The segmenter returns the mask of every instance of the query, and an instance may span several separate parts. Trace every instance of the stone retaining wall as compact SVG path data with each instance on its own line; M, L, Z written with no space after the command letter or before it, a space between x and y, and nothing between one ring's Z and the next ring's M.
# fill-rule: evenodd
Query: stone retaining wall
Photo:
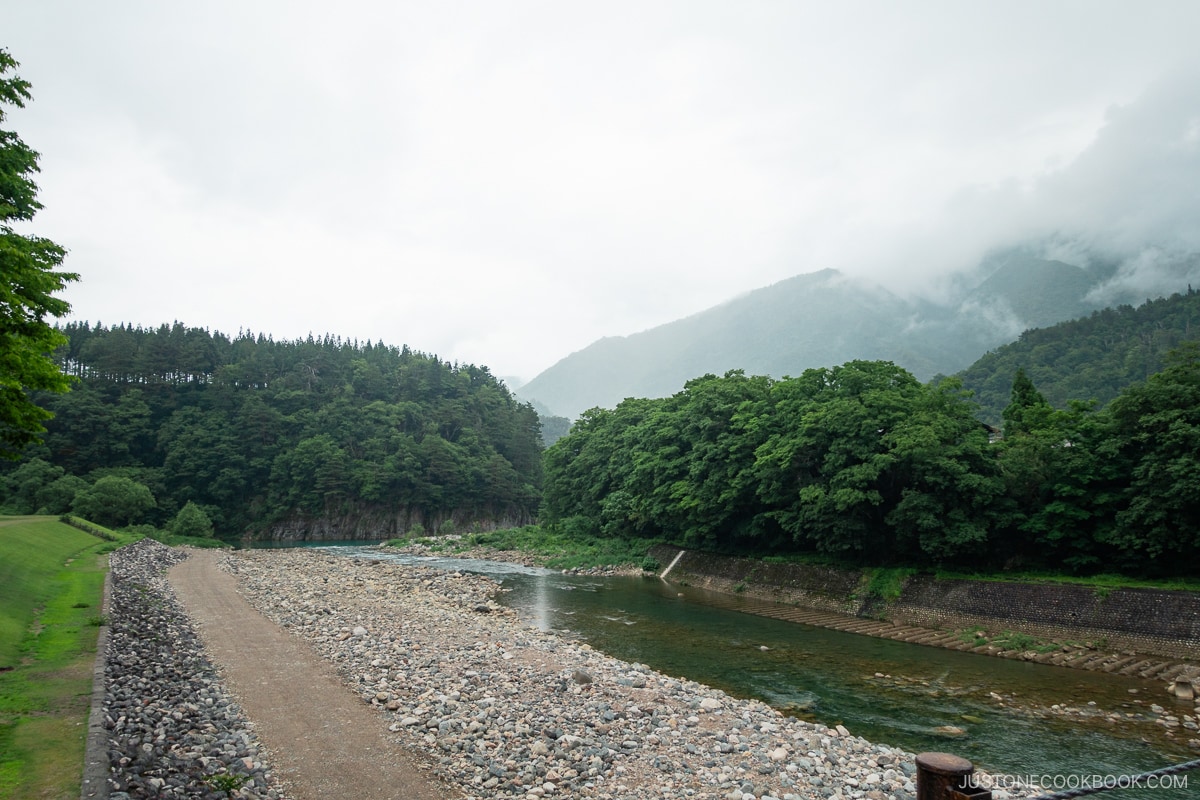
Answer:
M928 575L913 576L905 584L899 600L886 604L867 596L863 571L795 564L780 564L687 551L670 572L669 579L708 589L816 609L853 615L878 617L904 625L953 630L978 626L994 633L1010 630L1059 641L1104 642L1106 648L1191 660L1200 658L1200 593L1144 589L1097 590L1077 585L990 581L940 580ZM673 561L680 549L662 546L650 552L665 567Z
M1107 647L1177 658L1200 659L1200 593L1141 589L1094 590L1088 587L1064 584L1037 584L991 581L939 580L931 576L916 576L907 582L899 600L887 607L886 618L904 624L943 628L1005 627L1049 639L1085 641L1107 640Z
M736 594L809 608L853 615L860 613L860 604L855 595L862 578L862 572L809 565L769 563L753 559L728 557L695 551L686 551L670 572L670 580L719 592ZM665 569L675 558L680 549L667 546L657 546L649 552Z

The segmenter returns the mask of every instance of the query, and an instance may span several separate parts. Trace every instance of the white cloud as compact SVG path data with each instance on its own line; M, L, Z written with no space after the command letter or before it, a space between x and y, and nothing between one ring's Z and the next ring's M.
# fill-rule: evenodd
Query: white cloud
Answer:
M286 337L325 332L410 346L527 378L599 337L643 330L791 275L831 266L910 286L969 263L988 247L1019 235L1061 231L1067 243L1103 223L1107 246L1133 248L1141 236L1175 236L1164 248L1195 248L1195 175L1169 165L1193 164L1199 126L1194 93L1164 78L1193 63L1200 6L1190 2L925 3L529 2L208 2L200 4L47 0L0 10L8 47L34 85L34 104L12 116L14 128L43 155L41 233L71 248L70 267L84 276L68 295L80 317L154 325L174 319L233 332L242 326Z

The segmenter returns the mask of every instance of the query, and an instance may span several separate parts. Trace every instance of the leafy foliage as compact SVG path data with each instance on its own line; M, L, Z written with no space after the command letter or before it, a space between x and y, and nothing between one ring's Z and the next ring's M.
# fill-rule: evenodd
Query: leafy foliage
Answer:
M1140 551L1157 561L1178 560L1194 562L1200 547L1200 375L1200 347L1193 346L1175 354L1168 369L1151 377L1144 385L1135 386L1114 401L1111 410L1113 425L1113 457L1126 465L1131 478L1109 539L1128 555Z
M1187 342L1200 341L1200 292L1188 287L1186 292L1146 302L1140 306L1123 305L1094 312L1089 316L1044 328L1027 330L1014 342L995 349L958 374L981 405L980 418L996 424L1010 401L1013 382L1018 370L1037 386L1047 403L1062 409L1072 400L1093 401L1101 405L1111 402L1125 387L1145 381L1166 366L1164 355Z
M924 384L890 362L855 361L777 381L736 372L696 379L671 398L626 401L611 410L591 409L546 453L544 522L553 532L627 540L661 538L679 546L780 557L807 554L882 567L955 565L972 569L1043 569L1092 572L1114 565L1133 575L1186 575L1200 566L1200 349L1180 350L1167 370L1124 392L1105 413L1080 403L1063 410L1050 406L1027 376L1017 375L1005 418L1009 435L994 444L976 416L977 407L957 379Z
M95 484L77 494L72 504L72 509L76 514L104 525L121 526L140 521L148 511L156 506L156 502L149 488L128 477L109 475L98 479Z
M170 532L176 536L203 538L213 537L213 525L207 513L192 501L188 501L175 517L170 526Z
M66 477L92 485L109 475L144 484L158 502L137 521L166 527L189 502L203 510L219 534L228 538L274 525L321 529L370 527L370 536L399 534L417 525L435 531L450 517L460 526L530 523L540 502L542 448L538 415L530 406L518 403L484 367L452 365L409 349L326 337L286 342L242 332L236 338L176 323L153 329L71 323L62 328L67 342L55 353L64 370L80 381L77 390L43 400L55 414L42 445L26 450L27 460L0 480L0 496L11 509L24 513L61 504L60 494L79 484L49 486Z
M36 440L50 414L31 399L32 391L66 391L71 383L49 355L63 342L63 336L45 320L47 316L61 317L69 311L69 304L54 295L79 277L73 273L58 271L67 251L48 239L16 233L13 224L30 221L41 207L32 175L38 171L38 154L11 131L0 129L0 458L17 459L25 446ZM23 107L30 97L28 82L9 74L18 64L5 49L0 49L0 123L5 122L5 105Z

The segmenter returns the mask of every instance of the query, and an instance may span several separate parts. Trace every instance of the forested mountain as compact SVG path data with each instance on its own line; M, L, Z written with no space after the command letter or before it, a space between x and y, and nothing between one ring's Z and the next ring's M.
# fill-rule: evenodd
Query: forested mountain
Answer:
M1013 340L1024 330L1082 316L1137 289L1114 290L1101 298L1094 290L1113 277L1115 266L1098 260L1085 269L1016 249L994 253L957 281L957 288L938 302L901 296L829 269L802 275L756 290L698 314L626 337L608 337L566 357L520 388L522 398L539 401L554 413L574 417L592 406L611 408L626 397L665 397L677 391L691 378L735 369L779 378L856 359L887 360L904 367L921 380L962 370L990 349Z
M519 389L522 397L539 400L555 413L573 417L591 406L612 407L626 397L662 397L679 390L688 379L708 373L720 374L731 369L742 369L749 374L796 375L806 367L836 364L851 358L884 359L908 365L917 373L929 377L946 364L965 365L983 349L958 336L937 334L944 321L920 306L879 288L856 284L832 269L790 278L689 317L627 337L607 337L562 360ZM920 333L905 334L914 317L924 317Z
M963 310L980 309L987 315L999 318L1009 316L1012 326L1021 330L1044 326L1085 315L1096 307L1096 303L1087 299L1088 293L1103 279L1111 275L1111 266L1099 265L1088 270L1059 261L1029 258L1017 253L1008 253L991 258L990 263L995 269L964 297L960 306Z
M1200 434L1200 347L1172 353L1165 370L1127 389L1105 410L1054 409L1025 378L1005 409L1005 438L994 442L977 418L975 405L955 378L926 384L893 363L856 361L782 380L733 372L696 378L668 399L627 399L611 410L592 408L546 454L543 525L604 537L664 539L681 547L778 556L806 553L883 566L1019 569L1191 576L1200 565L1200 463L1195 456Z
M1200 341L1200 292L1188 287L1186 293L1144 302L1141 306L1122 305L1049 327L1027 330L1016 341L995 349L958 374L966 388L974 392L983 420L998 424L1003 410L1009 404L1013 378L1019 368L1024 371L1051 405L1063 409L1073 400L1108 403L1129 385L1142 382L1165 367L1165 354L1187 341Z
M254 534L300 538L385 537L409 530L525 523L534 519L540 498L542 444L538 416L531 406L518 402L485 367L452 365L410 349L324 337L281 342L244 332L235 337L177 324L153 329L83 324L63 327L69 343L57 354L65 371L79 379L73 392L38 398L55 415L44 438L7 477L8 504L58 513L69 509L76 493L106 476L124 477L150 488L156 503L147 520L162 525L191 501L207 513L221 536Z

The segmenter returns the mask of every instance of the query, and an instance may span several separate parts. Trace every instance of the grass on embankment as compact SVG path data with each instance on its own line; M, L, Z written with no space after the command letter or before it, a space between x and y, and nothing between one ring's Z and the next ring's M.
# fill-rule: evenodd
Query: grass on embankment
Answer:
M79 797L92 683L92 670L100 624L106 553L120 546L120 542L105 541L50 517L0 517L0 794L0 798L75 798Z

